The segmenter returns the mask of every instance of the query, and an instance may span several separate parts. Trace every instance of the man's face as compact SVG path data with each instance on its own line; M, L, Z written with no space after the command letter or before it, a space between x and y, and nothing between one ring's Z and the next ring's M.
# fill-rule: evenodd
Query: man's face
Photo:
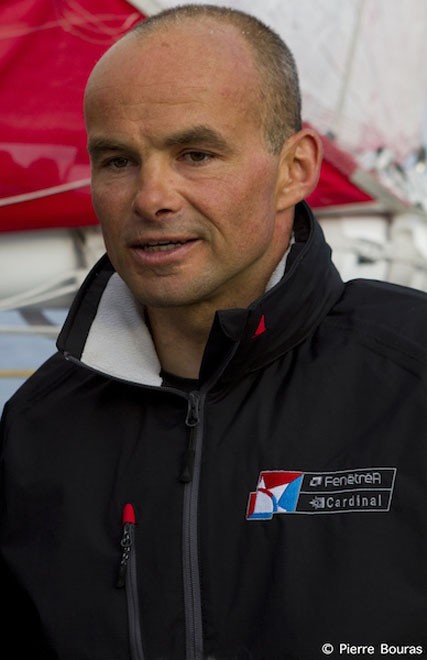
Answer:
M268 152L260 119L259 78L247 47L234 28L212 22L169 28L139 39L133 35L121 42L104 57L91 76L86 93L85 108L92 167L92 191L94 207L102 228L108 254L115 268L138 299L149 307L170 307L205 304L220 308L246 305L263 292L270 275L287 246L291 222L290 212L278 211L279 157Z

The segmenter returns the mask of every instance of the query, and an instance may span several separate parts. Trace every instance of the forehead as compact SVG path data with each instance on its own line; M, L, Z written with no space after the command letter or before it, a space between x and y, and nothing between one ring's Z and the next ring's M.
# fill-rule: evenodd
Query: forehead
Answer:
M183 25L164 26L144 34L132 33L120 41L101 58L90 76L85 95L86 105L94 97L103 97L106 102L122 103L126 107L151 106L155 113L175 104L202 105L211 105L213 101L222 106L232 106L241 110L245 107L252 112L259 103L260 78L248 45L234 26L209 20L202 22L189 20Z

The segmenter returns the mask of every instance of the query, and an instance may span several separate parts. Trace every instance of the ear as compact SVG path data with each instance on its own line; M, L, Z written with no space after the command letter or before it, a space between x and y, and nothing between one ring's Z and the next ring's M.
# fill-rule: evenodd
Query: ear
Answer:
M280 155L279 172L276 192L277 210L280 211L291 207L308 196L315 188L319 179L323 152L321 139L314 129L307 127L292 135L284 144Z

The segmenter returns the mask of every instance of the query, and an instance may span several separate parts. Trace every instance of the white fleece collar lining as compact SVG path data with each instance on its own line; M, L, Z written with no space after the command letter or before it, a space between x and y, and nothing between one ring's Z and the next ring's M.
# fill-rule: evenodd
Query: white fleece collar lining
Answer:
M106 287L99 304L96 316L92 324L81 358L81 362L92 368L118 378L137 383L158 386L162 384L160 373L161 366L148 328L144 320L141 307L137 302L125 283L115 272L111 277Z
M160 373L161 367L150 332L145 322L142 308L119 275L115 272L111 277L102 295L97 312L90 329L81 358L82 363L96 370L126 381L153 386L161 386L162 380ZM277 284L283 275L289 248L273 273L266 288L267 291Z

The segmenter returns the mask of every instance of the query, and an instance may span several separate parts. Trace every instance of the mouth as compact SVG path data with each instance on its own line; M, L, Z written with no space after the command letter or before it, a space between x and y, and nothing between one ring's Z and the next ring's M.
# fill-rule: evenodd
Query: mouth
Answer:
M195 242L196 239L190 239L186 240L166 240L152 241L140 244L135 247L137 247L145 252L164 252L171 251L187 244Z

